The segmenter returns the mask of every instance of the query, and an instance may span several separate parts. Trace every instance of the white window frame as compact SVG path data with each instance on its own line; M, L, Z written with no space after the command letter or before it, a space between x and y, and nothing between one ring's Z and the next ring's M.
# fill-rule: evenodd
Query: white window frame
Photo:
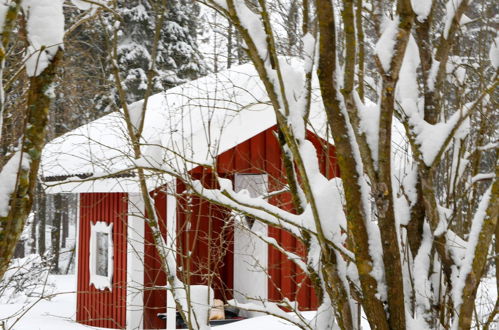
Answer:
M90 248L89 259L90 285L93 284L96 289L100 290L104 290L107 288L112 292L113 264L114 259L113 230L113 224L102 221L96 221L95 223L91 223ZM107 234L109 251L108 252L108 269L107 276L98 275L96 261L97 263L97 234L99 233Z

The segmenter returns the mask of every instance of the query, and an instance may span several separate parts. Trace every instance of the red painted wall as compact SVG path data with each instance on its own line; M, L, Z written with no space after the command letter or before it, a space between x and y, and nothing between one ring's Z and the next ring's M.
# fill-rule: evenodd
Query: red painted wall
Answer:
M233 229L227 219L227 212L220 207L209 203L195 196L185 195L179 202L177 223L182 242L179 252L185 257L179 259L184 271L184 280L192 284L206 284L211 280L215 289L215 297L223 300L232 298L233 278ZM285 179L280 148L275 135L276 130L274 126L220 155L217 160L217 173L222 177L233 179L235 173L269 173L269 191L281 190L285 183ZM301 309L317 309L317 299L309 281L304 274L300 274L299 269L276 249L269 247L269 267L270 277L268 285L270 300L280 300L284 297L298 301ZM334 154L334 147L312 133L308 133L307 138L313 143L317 150L321 170L329 179L339 175ZM275 238L287 249L301 255L305 255L304 248L297 239L285 231L271 227L268 234ZM212 175L199 167L192 171L192 178L201 180L206 187L214 187L215 183ZM270 199L271 203L287 210L292 210L290 194L280 194ZM186 187L180 182L177 187L177 192L182 193ZM225 243L226 255L220 255L222 241ZM208 262L209 255L216 258L215 262ZM185 258L188 250L190 258Z
M126 259L127 245L126 241L127 235L126 215L128 210L127 193L81 193L80 198L80 213L78 259L77 304L76 320L81 323L96 327L117 328L124 328L126 324L126 273L127 263ZM98 290L93 286L89 284L89 249L91 222L102 221L113 224L114 266L112 289Z
M177 209L178 255L178 264L180 268L178 275L185 283L208 285L214 289L215 298L225 300L232 299L233 277L233 242L232 229L227 220L227 212L224 208L210 203L205 200L193 195L181 195L178 199ZM213 187L215 181L212 175L208 173L192 173L193 178L202 180L206 187ZM179 194L185 191L185 185L179 182L176 189Z
M77 309L77 321L92 326L114 328L123 328L126 323L126 226L127 201L125 193L80 193L80 216ZM178 275L186 282L192 284L208 284L215 289L215 297L224 300L232 299L233 277L233 228L228 220L228 210L212 204L198 197L185 194L178 198L177 206L178 246L179 253L178 264L181 268ZM270 191L280 190L285 183L280 147L275 136L275 128L271 128L220 155L218 159L217 170L220 176L233 180L234 173L268 173ZM301 309L316 309L317 300L308 280L305 275L299 273L297 267L278 251L269 246L269 270L271 277L268 284L270 300L279 300L285 297L299 302ZM113 290L97 290L89 284L88 259L89 255L90 221L104 221L113 223L113 238L115 246ZM149 229L146 224L145 233L145 263L144 282L146 287L166 285L166 275L161 269L161 264ZM155 290L146 289L144 293L144 329L165 328L165 322L158 319L156 314L166 312L166 291L161 289ZM339 174L334 155L334 147L309 132L308 137L317 148L321 171L331 178ZM285 247L301 255L306 254L299 241L285 231L275 228L269 228L269 235L275 238ZM164 236L166 234L166 194L159 189L152 193L156 203L157 212ZM216 187L214 176L197 167L191 172L193 179L200 179L206 187ZM271 198L270 202L284 209L292 210L290 195L282 194ZM185 184L177 183L177 190L179 194L185 191ZM184 258L189 253L190 258Z

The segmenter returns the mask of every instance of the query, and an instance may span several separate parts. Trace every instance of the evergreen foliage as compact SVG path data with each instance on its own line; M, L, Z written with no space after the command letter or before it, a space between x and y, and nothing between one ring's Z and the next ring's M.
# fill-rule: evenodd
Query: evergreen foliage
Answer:
M170 88L203 75L206 70L197 47L196 36L197 32L196 17L199 13L199 6L191 0L174 0L167 2L168 9L161 31L161 38L156 59L156 70L153 83L155 92ZM118 10L123 19L120 29L118 44L118 64L122 74L123 84L127 93L127 101L132 102L142 99L147 87L147 71L151 63L151 50L154 37L154 33L159 10L158 1L150 0L119 0L118 5Z

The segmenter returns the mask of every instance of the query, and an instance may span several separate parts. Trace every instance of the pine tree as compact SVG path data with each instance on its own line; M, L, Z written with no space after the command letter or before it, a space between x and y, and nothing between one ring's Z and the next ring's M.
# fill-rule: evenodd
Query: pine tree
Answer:
M198 5L191 0L173 0L168 2L168 7L165 19L161 31L161 38L156 59L156 74L153 82L155 92L170 88L201 76L206 70L198 50L196 37L197 33L196 16L199 11ZM151 61L151 47L153 40L157 17L157 3L153 0L119 0L118 5L118 12L122 15L123 21L119 35L118 46L118 63L122 76L122 81L127 93L127 101L132 102L142 99L147 87L147 71Z

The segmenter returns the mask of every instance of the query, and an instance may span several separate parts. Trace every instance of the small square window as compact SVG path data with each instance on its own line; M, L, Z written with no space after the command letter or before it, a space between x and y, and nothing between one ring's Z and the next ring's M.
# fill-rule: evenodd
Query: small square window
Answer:
M103 290L107 288L112 289L113 265L113 246L112 231L113 225L102 221L98 221L91 225L90 250L89 266L90 274L90 284L94 285L96 289Z
M234 180L234 190L237 192L244 190L249 194L249 196L254 198L257 197L262 196L268 193L268 175L266 174L239 173L236 173ZM255 222L255 218L247 216L244 216L245 224L244 224L247 228L252 229Z

